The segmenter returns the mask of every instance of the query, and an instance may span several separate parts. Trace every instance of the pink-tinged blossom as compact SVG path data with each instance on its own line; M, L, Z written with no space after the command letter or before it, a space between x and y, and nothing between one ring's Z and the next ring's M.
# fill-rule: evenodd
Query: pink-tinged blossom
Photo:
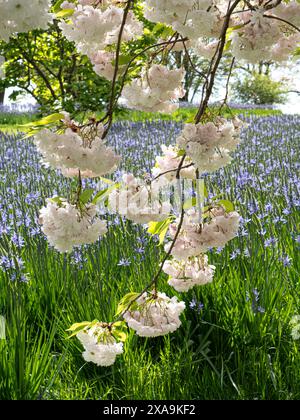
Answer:
M189 290L195 286L204 285L213 281L215 266L208 264L208 257L205 255L200 255L197 257L191 257L183 261L175 259L169 260L165 263L163 267L163 271L170 276L168 283L171 286L178 292L185 292Z
M162 145L161 147L163 155L156 157L156 162L155 167L151 170L154 177L161 175L160 179L166 183L173 182L176 178L176 173L182 157L178 155L180 149L172 145L170 146ZM186 158L184 162L184 168L180 172L180 178L195 179L196 177L196 172L190 158Z
M123 343L117 342L111 333L109 329L104 327L99 323L94 326L94 327L80 331L77 335L77 337L83 346L84 347L84 351L82 355L85 361L94 363L98 366L110 366L114 364L117 356L123 353Z
M61 21L59 25L65 37L70 41L75 42L78 51L84 54L90 55L95 53L104 49L109 45L115 44L117 41L124 12L122 8L112 6L105 8L95 8L90 5L78 5L75 10L72 16L70 16L69 21ZM124 26L122 41L129 41L138 36L142 35L142 24L135 18L131 10L128 15L125 27Z
M106 222L97 218L96 206L92 205L85 206L84 210L79 211L76 206L65 201L57 202L56 200L48 199L47 202L47 206L41 209L39 215L39 222L42 226L42 230L51 246L55 247L60 253L72 251L73 247L85 244L90 244L96 242L99 238L107 232Z
M51 23L53 19L53 15L49 11L51 7L51 0L0 0L0 8L1 12L0 19L0 40L8 41L10 36L18 33L27 32L36 29L48 29L48 23Z
M231 122L223 118L219 118L214 122L209 122L205 124L186 124L181 134L177 139L177 145L180 149L184 149L191 160L201 173L208 172L213 172L222 167L230 163L231 159L229 153L235 150L240 140L240 132L243 124L238 118L234 118Z
M223 246L237 235L240 217L237 212L226 213L222 207L212 210L210 220L200 225L198 221L198 214L194 208L188 211L185 215L183 225L171 253L172 256L179 260L184 260L190 257L194 257L206 252L211 248L218 248ZM170 225L170 232L171 238L174 238L176 234L179 220L176 221L176 222ZM165 247L166 252L170 249L171 243L168 243Z
M41 130L35 137L35 141L38 151L42 154L44 163L61 170L64 176L69 177L78 176L78 171L81 170L81 176L92 178L99 177L103 175L111 173L116 170L117 166L120 161L120 157L116 155L112 148L108 147L105 142L101 137L104 131L104 127L100 124L95 131L88 134L88 136L75 126L72 126L72 122L66 119L67 127L63 133L52 132L48 129Z
M148 112L156 112L171 113L178 108L178 103L174 103L180 98L184 96L183 82L185 73L184 69L169 70L166 66L154 64L148 71L144 73L140 79L135 79L127 85L125 87L123 91L123 100L128 108L140 110Z
M148 184L144 181L136 179L132 174L124 174L122 180L122 182L119 188L115 189L109 196L109 205L111 210L125 216L128 219L136 223L145 224L151 221L161 221L166 219L169 215L171 211L171 206L169 201L163 201L160 197L160 184L156 182Z
M150 293L145 293L137 299L134 308L130 309L124 314L124 318L130 328L134 329L139 336L146 337L152 337L161 336L173 332L179 328L181 324L179 316L185 310L185 303L181 301L178 301L177 297L170 298L164 293L157 292L156 296L154 292Z

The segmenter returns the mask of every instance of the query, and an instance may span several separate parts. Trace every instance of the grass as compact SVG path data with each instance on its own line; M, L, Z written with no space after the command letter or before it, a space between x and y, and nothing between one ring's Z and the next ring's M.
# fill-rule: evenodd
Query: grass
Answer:
M240 234L221 251L215 250L209 254L209 259L217 268L214 283L177 296L186 302L187 308L182 318L182 327L171 335L151 340L139 338L131 330L124 353L111 368L98 368L82 360L80 343L75 339L68 340L65 330L74 322L93 319L112 320L119 299L129 291L139 291L149 282L163 253L154 238L149 238L144 228L109 215L110 229L106 237L93 245L84 247L68 255L61 255L48 246L37 225L37 214L45 199L55 193L66 194L72 184L54 171L41 166L31 140L20 141L17 136L4 134L0 138L0 259L0 313L6 317L7 340L0 340L0 399L246 399L300 399L300 364L299 343L292 339L289 323L292 316L299 313L299 204L299 117L271 116L265 118L252 117L232 165L205 179L211 194L223 192L224 196L235 201L243 220ZM180 130L180 125L164 121L149 123L116 123L109 141L124 155L124 168L141 173L153 165L153 160L163 142L170 143ZM170 295L176 294L168 285L163 274L160 289ZM118 264L123 258L131 263L127 266Z
M115 118L115 122L122 121L140 122L141 121L168 121L183 122L192 120L196 113L196 108L181 108L171 114L151 113L144 112L125 109L123 108L118 111ZM39 119L41 116L37 114L17 112L0 112L0 131L7 133L13 133L26 130L22 126L22 125ZM233 115L242 115L246 117L251 115L260 116L280 115L282 111L269 109L243 109L235 108L230 111L226 110L222 111L222 115L226 118L229 118Z

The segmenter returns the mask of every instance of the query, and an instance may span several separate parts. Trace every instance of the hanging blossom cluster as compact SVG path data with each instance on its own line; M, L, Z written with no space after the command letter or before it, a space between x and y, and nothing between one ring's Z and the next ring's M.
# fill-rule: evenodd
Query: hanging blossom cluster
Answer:
M171 211L171 206L168 200L164 201L160 200L160 182L148 183L137 179L131 174L124 174L123 176L121 185L109 195L109 206L111 210L124 216L135 223L144 224L154 221L161 221L166 219L169 215Z
M163 22L171 25L173 29L189 39L197 39L200 37L208 37L219 36L223 24L224 8L226 13L226 2L218 0L145 0L145 17L152 22Z
M239 214L235 211L227 213L222 206L218 206L209 210L207 217L208 220L203 223L199 223L199 215L195 208L190 209L185 215L182 228L179 233L178 237L171 252L174 257L179 260L184 260L190 257L194 257L206 252L210 249L223 247L236 236L238 231L240 218ZM174 238L177 232L179 219L170 226L170 232L171 238ZM165 247L166 252L170 250L171 243L168 243Z
M0 40L8 41L9 37L17 33L27 32L33 29L47 29L48 23L52 21L53 15L48 11L51 7L51 0L0 0Z
M270 1L250 2L251 10L247 4L245 13L241 7L240 13L231 16L230 26L234 28L230 37L229 46L233 55L238 59L245 60L252 63L256 63L262 60L286 61L300 42L300 33L288 23L290 23L299 28L300 24L300 4L294 0L288 3L282 3L270 8ZM188 38L194 52L204 58L211 59L216 51L218 42L214 40L220 36L228 8L228 2L220 0L145 0L145 17L153 22L163 22L171 26L184 37Z
M135 305L131 307L132 308L124 313L124 318L130 328L136 331L137 335L144 337L155 337L164 335L173 332L179 328L181 324L179 316L185 310L185 304L182 300L180 303L176 297L169 298L165 293L155 292L149 293L145 292L136 300Z
M78 333L77 336L84 348L83 357L87 362L92 362L99 366L110 366L114 364L117 356L123 353L123 342L117 342L115 338L112 333L112 327L108 324L101 323L97 323L96 325L90 328L85 328Z
M62 3L62 9L73 9L74 11L68 22L62 21L59 25L65 37L70 41L75 42L76 47L79 52L88 56L94 67L94 71L99 75L109 80L113 80L115 53L106 50L107 47L117 43L118 38L123 16L123 9L116 6L125 2L111 1L103 1L99 2L91 1L79 0L77 5L67 2ZM122 36L122 41L127 42L143 34L143 25L135 17L132 11L129 11L123 31Z
M120 157L116 155L112 148L106 146L105 141L101 139L105 129L101 123L96 127L92 126L89 128L80 129L79 124L69 119L68 114L65 114L64 123L64 133L56 132L45 129L39 132L35 137L35 141L38 151L42 154L44 162L53 167L61 170L64 176L69 177L77 176L80 169L82 177L94 178L114 172L117 168L117 166L120 161Z
M94 178L114 171L120 159L111 148L106 146L102 137L104 130L104 126L92 124L88 127L82 128L65 113L62 120L63 126L57 133L47 129L41 130L35 137L35 141L38 151L42 154L44 162L48 165L61 170L62 174L67 177L80 177ZM106 222L101 220L97 216L97 209L95 205L82 203L80 195L81 187L72 203L58 197L47 200L47 206L40 210L40 222L42 229L50 244L60 252L71 252L73 247L96 242L99 238L107 232Z
M236 117L231 121L219 117L213 122L209 122L205 124L186 124L181 134L177 139L177 144L179 148L184 150L194 163L200 173L215 171L231 162L230 152L234 151L239 143L240 139L240 134L241 128L245 125Z
M174 182L176 179L176 172L178 167L180 163L181 158L179 154L180 149L178 147L171 145L172 146L161 145L163 155L156 157L156 161L155 166L152 170L152 174L154 178L159 176L161 184L168 184ZM186 158L184 168L181 169L180 174L180 178L191 179L196 179L196 173L194 165L190 158Z
M186 292L195 286L205 285L212 282L215 270L215 266L208 264L208 256L200 254L196 257L191 257L187 259L183 260L179 260L175 259L169 260L165 263L163 267L163 271L170 276L169 279L168 284L173 287L176 291L181 292Z
M185 93L185 91L182 84L184 79L185 73L184 69L169 70L166 66L155 64L150 67L150 69L144 72L141 78L135 79L130 83L126 85L123 91L123 99L127 107L148 112L158 112L171 113L178 108L178 103L173 102L183 97Z
M287 61L290 56L300 42L300 35L298 31L286 22L290 22L299 28L300 24L300 4L295 1L288 4L282 4L274 9L269 10L265 10L263 6L257 8L240 14L238 25L242 27L236 31L233 31L231 38L231 47L233 55L238 59L243 59L252 63L256 63L265 60Z
M97 213L95 205L90 204L79 210L76 205L68 203L66 200L58 200L54 198L47 200L47 206L41 209L39 215L39 221L42 226L42 230L51 245L60 252L68 252L72 250L74 246L79 246L85 244L90 244L96 242L99 238L107 232L106 222L101 220L96 217Z
M258 6L255 10L249 11L239 15L236 24L242 28L232 32L231 41L231 46L232 54L238 59L243 59L251 63L257 63L263 60L275 60L279 62L283 62L288 60L297 46L299 45L300 39L299 31L290 25L289 22L299 28L300 24L300 4L294 1L287 4L282 3L278 6L267 11L264 4Z

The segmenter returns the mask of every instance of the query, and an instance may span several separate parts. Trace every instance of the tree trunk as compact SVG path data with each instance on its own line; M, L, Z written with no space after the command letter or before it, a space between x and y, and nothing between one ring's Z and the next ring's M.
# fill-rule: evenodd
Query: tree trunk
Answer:
M3 105L4 103L5 89L4 91L0 91L0 105Z

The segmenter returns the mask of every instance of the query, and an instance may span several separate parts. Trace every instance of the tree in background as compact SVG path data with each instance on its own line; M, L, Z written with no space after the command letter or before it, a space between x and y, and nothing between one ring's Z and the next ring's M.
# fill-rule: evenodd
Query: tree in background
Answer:
M22 33L10 38L9 43L0 42L0 55L5 56L5 76L0 82L0 92L4 92L9 87L15 88L9 99L15 100L26 92L34 98L44 112L54 109L63 108L70 112L76 112L76 110L100 111L107 105L110 82L96 75L90 62L86 57L77 52L73 43L65 40L55 20L47 31L35 30L28 33Z
M240 102L258 105L273 104L281 104L286 102L288 89L284 81L274 81L269 73L269 67L267 73L254 72L241 79L237 79L235 83L232 86L234 99Z

